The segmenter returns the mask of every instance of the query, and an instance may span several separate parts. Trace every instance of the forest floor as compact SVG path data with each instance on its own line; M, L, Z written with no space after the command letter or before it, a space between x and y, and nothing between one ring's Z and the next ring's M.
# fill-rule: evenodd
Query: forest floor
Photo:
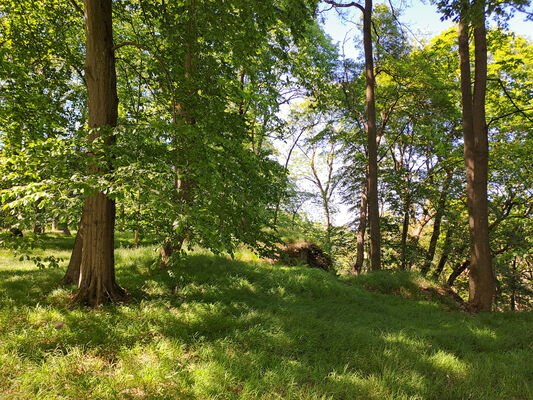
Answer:
M116 254L117 280L129 293L126 303L91 309L69 307L69 300L75 289L57 284L64 272L73 238L47 236L44 248L33 253L65 258L59 269L38 270L30 261L22 261L5 251L0 251L0 399L9 399L430 399L533 399L533 313L499 313L472 315L461 310L450 297L440 295L430 282L410 273L382 273L343 279L316 269L270 265L243 251L236 260L199 253L188 256L179 267L164 271L150 268L156 256L152 246L129 250L126 239L119 242Z

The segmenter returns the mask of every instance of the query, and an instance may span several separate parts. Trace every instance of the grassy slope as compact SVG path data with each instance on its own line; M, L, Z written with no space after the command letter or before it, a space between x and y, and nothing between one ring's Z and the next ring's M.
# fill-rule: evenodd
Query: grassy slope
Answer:
M73 291L56 286L63 272L56 270L41 271L0 252L0 399L52 398L259 399L533 399L533 313L508 313L473 316L457 311L449 311L449 306L417 295L418 277L407 274L394 275L380 274L342 281L321 271L300 267L289 268L251 262L235 261L199 254L189 257L183 266L172 271L147 272L154 255L150 247L136 250L118 249L117 254L118 280L130 292L130 301L124 305L106 307L90 311L67 308L68 295ZM46 253L67 257L69 252L61 249L69 243L51 242ZM382 294L378 291L393 292L404 296Z

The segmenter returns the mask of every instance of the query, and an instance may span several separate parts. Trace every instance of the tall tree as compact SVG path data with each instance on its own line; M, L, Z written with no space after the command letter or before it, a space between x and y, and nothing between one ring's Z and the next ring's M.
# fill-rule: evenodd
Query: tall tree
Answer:
M89 144L101 139L106 147L114 143L112 128L117 125L118 105L112 23L112 0L85 0L84 4L86 39L85 79L87 83L88 103L88 123L90 131L88 139ZM83 229L81 263L80 267L79 290L75 298L76 302L91 305L98 305L108 301L117 301L124 295L124 291L115 283L114 256L115 201L107 196L104 192L95 189L85 198L82 221ZM90 172L99 173L102 167L95 164Z
M461 102L463 114L464 153L466 169L466 185L470 238L469 297L470 308L475 311L487 311L491 309L495 288L495 282L489 238L488 205L487 189L489 154L488 131L485 108L487 81L487 45L486 16L492 14L505 18L505 7L509 5L514 9L523 10L530 0L516 0L511 3L487 0L462 1L456 0L443 0L436 3L446 19L453 17L458 24L458 48L460 63L461 87ZM474 81L471 76L470 47L470 34L473 30L474 54Z
M373 56L372 29L372 15L373 5L372 0L366 0L364 5L355 2L347 3L343 3L331 0L325 0L326 3L336 7L357 7L363 14L363 37L365 66L366 88L366 113L367 111L365 126L367 134L368 146L367 202L368 206L368 216L370 228L370 248L371 270L381 270L381 238L379 216L378 189L377 135L376 122L375 91L375 76Z

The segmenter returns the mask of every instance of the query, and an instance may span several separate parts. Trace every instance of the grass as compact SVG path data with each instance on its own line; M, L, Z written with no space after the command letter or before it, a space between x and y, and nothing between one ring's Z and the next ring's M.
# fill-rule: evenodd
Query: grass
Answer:
M129 293L128 303L95 309L69 308L68 299L75 289L58 286L63 270L41 270L0 251L0 399L405 399L533 399L533 313L508 313L472 315L452 309L453 304L425 294L421 288L431 285L415 274L376 274L341 280L320 270L297 267L274 266L261 262L249 254L241 255L241 260L231 260L197 252L175 269L164 271L149 269L156 255L150 246L137 249L117 248L117 280ZM67 258L70 242L49 236L44 254Z

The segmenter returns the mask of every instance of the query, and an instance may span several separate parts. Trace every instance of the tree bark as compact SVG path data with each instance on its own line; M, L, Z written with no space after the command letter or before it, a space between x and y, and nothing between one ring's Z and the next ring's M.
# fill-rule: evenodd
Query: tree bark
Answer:
M361 197L360 214L357 239L357 246L356 261L352 269L352 273L355 275L360 275L364 261L364 252L365 236L367 221L367 179L365 176L365 181L362 188Z
M379 216L378 189L377 181L378 177L377 151L375 95L374 93L375 81L373 62L372 33L372 0L365 0L365 5L363 15L363 35L365 59L366 85L367 125L368 147L368 213L370 225L371 265L372 270L381 270L381 253L380 248L381 240Z
M86 53L85 72L88 96L88 124L91 131L88 138L89 143L103 136L103 132L100 128L117 126L118 100L116 88L116 77L112 25L112 0L85 0L86 40ZM114 254L114 233L116 209L114 201L101 192L95 189L85 200L82 218L83 222L82 249L78 293L73 301L77 303L96 306L109 301L119 301L125 292L115 283ZM113 145L114 139L108 131L103 141L105 145ZM94 167L92 172L96 172Z
M474 312L491 310L495 288L489 242L487 186L488 174L488 144L487 129L485 117L485 101L487 70L487 54L484 3L478 0L473 6L475 24L474 31L475 55L475 69L474 92L472 97L469 49L469 23L462 15L459 25L459 48L463 118L464 152L466 168L467 192L467 201L469 216L470 245L469 302L471 308Z

